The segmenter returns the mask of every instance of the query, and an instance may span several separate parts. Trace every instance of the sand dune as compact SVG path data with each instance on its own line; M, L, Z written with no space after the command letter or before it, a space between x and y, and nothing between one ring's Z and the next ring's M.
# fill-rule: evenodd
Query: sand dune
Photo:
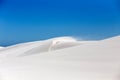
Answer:
M14 46L10 46L0 51L0 76L0 80L120 80L120 48L120 43L119 45L120 37L118 36L116 37L115 37L99 41L78 41L74 39L69 37L65 37L50 39L49 40L32 42L19 44Z
M1 47L0 45L0 48L4 48L5 47Z
M13 57L21 55L25 55L38 53L47 52L54 50L65 48L70 47L77 45L78 45L78 44L77 40L74 39L70 37L58 37L60 38L55 38L47 40L41 41L37 41L33 42L23 43L11 46L9 46L5 48L0 51L0 57Z

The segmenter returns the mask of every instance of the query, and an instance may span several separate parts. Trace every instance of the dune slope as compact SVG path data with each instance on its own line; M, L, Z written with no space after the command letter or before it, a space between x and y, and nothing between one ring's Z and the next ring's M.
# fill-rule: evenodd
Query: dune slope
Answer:
M119 37L114 38L106 39L105 40L94 42L83 42L84 44L81 45L81 43L83 43L78 41L79 45L51 51L47 51L43 53L40 52L40 54L38 53L33 55L20 56L9 58L4 59L0 61L0 80L120 80L120 50ZM29 50L32 50L29 52L32 52L33 48ZM33 52L32 54L35 52L33 50ZM24 46L25 45L21 46L24 47ZM15 46L14 49L16 48ZM24 53L23 51L22 54Z

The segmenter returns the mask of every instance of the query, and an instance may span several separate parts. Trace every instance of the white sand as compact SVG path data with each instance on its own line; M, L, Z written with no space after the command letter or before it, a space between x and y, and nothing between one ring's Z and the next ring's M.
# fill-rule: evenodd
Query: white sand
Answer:
M1 47L0 45L0 49L3 49L5 47Z
M62 37L43 41L38 41L34 42L24 43L13 46L7 47L0 51L0 80L120 80L120 37L116 37L99 41L76 41L75 39Z

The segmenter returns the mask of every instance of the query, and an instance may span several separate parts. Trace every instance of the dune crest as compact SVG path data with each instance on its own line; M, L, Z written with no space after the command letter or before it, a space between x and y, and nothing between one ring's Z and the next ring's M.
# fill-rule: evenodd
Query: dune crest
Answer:
M58 38L47 39L49 40L37 41L32 42L17 44L18 45L9 46L5 48L1 51L0 52L1 53L0 56L8 57L11 56L9 57L15 56L32 54L46 52L53 51L59 49L61 49L74 46L77 45L78 41L75 39L71 37L56 37Z

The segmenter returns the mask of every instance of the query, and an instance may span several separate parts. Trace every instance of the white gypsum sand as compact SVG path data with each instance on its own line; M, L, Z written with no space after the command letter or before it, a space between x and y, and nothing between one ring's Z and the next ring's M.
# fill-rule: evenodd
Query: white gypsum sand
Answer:
M8 47L0 51L0 80L120 80L120 45L119 40L120 42L120 38L119 36L117 37L111 38L99 41L78 41L74 39L66 37L56 38L48 40L42 41L32 42L20 44L13 46Z

